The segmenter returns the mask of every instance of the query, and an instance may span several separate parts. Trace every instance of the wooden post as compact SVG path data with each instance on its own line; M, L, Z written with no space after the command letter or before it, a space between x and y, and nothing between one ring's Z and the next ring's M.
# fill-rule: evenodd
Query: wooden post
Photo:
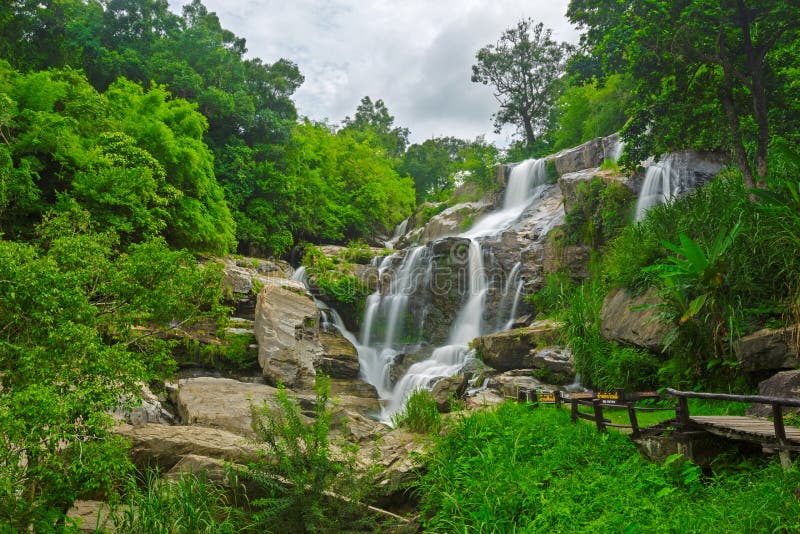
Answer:
M617 403L621 405L626 403L625 402L625 393L623 388L616 388L617 398Z
M556 406L557 409L561 409L563 400L562 399L562 393L559 389L553 392L553 394Z
M773 403L772 408L773 422L777 441L780 446L784 447L788 444L786 437L783 419L782 408L781 404ZM782 468L785 470L791 469L792 464L790 451L783 449L779 449L779 456Z
M678 397L678 405L676 409L676 417L679 429L681 430L685 430L688 428L690 421L690 417L687 398L685 397Z
M603 415L602 401L599 399L593 399L592 403L594 409L595 421L598 431L602 433L606 431L605 421Z
M632 431L631 435L633 439L640 437L640 430L634 404L633 402L626 402Z
M571 419L572 423L576 423L578 419L578 399L576 398L572 398L571 401Z

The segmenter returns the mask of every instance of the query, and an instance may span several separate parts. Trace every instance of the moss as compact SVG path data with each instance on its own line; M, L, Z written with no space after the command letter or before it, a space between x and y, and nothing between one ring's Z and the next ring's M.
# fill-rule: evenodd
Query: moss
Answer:
M547 183L552 184L558 183L559 176L558 172L556 168L555 161L552 159L548 159L545 164L545 170L547 179Z

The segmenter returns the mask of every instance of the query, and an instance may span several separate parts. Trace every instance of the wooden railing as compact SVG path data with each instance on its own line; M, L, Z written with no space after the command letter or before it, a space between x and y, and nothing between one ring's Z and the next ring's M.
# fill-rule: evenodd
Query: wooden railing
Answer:
M663 411L665 408L646 407L636 406L634 402L645 399L660 399L660 395L656 392L625 393L621 388L611 392L579 392L543 391L520 389L516 400L523 402L555 404L558 409L565 403L569 403L571 407L571 418L573 423L580 419L584 419L594 422L599 432L605 432L608 427L631 429L632 437L638 437L641 432L638 422L637 411ZM604 416L604 409L623 409L627 410L629 421L628 425L613 423ZM580 410L581 406L593 408L590 414Z

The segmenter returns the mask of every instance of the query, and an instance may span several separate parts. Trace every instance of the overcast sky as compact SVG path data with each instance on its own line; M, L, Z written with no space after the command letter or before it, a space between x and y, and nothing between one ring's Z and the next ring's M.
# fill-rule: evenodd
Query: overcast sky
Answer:
M248 54L272 63L282 57L295 62L306 80L294 96L300 114L314 119L338 123L346 116L352 116L361 98L366 95L385 102L397 125L410 128L412 142L423 142L426 138L450 135L470 140L482 134L500 146L508 145L510 131L497 136L492 133L491 114L496 111L497 105L490 88L470 81L471 68L477 49L498 40L502 32L524 17L530 17L552 29L556 40L576 42L579 35L564 17L569 0L204 0L204 5L219 16L222 25L247 41ZM177 13L186 1L170 0L171 5Z

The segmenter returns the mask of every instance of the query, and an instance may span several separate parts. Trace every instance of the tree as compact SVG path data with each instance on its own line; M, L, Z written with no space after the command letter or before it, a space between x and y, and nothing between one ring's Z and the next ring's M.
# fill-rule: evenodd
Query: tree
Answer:
M564 71L571 47L564 43L558 43L551 38L552 31L544 28L542 23L536 24L530 19L523 19L513 28L506 30L496 44L487 46L479 50L476 55L477 63L472 66L472 82L493 86L495 97L500 105L500 110L493 115L495 129L498 134L505 124L515 125L523 133L526 144L532 147L546 126L550 111L555 103L557 82Z
M409 129L401 127L394 127L394 118L389 112L383 101L379 99L374 102L369 96L364 96L360 103L353 118L347 116L343 121L342 131L355 134L357 139L362 141L372 136L372 143L385 149L387 156L395 158L402 156L408 143Z
M406 151L398 170L400 175L410 175L414 181L418 203L445 190L453 185L453 174L457 169L458 165L463 159L458 153L470 143L453 137L443 137L425 140L422 144L413 144Z
M732 150L748 186L762 185L767 169L770 134L777 133L770 124L771 107L785 100L797 100L788 94L789 86L781 77L776 56L789 54L797 62L796 43L800 26L800 11L796 3L783 0L673 1L662 0L609 2L605 0L571 0L568 12L571 21L588 30L581 40L584 46L593 56L610 58L603 61L605 72L630 72L637 82L632 101L632 119L623 132L630 159L636 163L646 157L689 146L704 148L726 146ZM781 130L794 131L796 124L783 124ZM721 133L716 124L726 124Z

